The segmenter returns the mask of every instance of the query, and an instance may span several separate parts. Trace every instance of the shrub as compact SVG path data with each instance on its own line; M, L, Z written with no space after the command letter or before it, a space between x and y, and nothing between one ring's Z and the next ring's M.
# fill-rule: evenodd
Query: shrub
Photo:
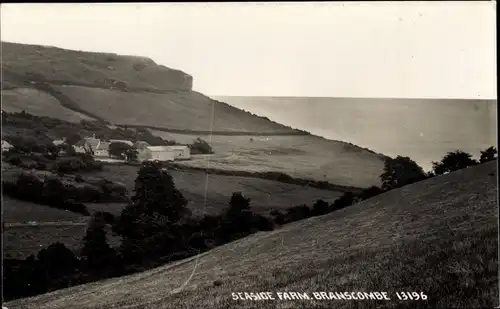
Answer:
M192 154L212 154L214 153L212 147L204 140L200 138L197 138L189 147Z
M270 214L273 219L274 223L278 225L282 225L285 224L286 220L285 214L281 212L278 210L272 210L270 213Z
M329 204L326 202L320 199L313 204L313 207L311 213L312 216L316 216L323 215L329 212L330 210Z
M333 208L334 210L338 210L344 208L353 204L355 200L355 196L354 194L350 192L347 192L345 193L333 203Z
M304 219L311 217L311 212L310 208L306 205L300 205L298 206L294 206L290 208L287 209L287 213L285 221L286 223L291 222L292 222Z

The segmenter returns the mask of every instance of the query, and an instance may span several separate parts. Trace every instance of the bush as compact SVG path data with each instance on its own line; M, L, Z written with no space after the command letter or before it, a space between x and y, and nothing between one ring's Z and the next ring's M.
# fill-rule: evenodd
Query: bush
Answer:
M316 216L323 215L329 212L330 210L329 204L326 202L320 199L321 200L317 200L313 205L313 207L311 213L312 216Z
M311 212L310 208L306 205L301 205L297 206L294 206L290 208L287 209L287 212L285 222L287 223L297 221L311 217Z
M189 147L192 154L212 154L214 153L212 147L204 140L200 138L197 138Z
M333 208L334 210L338 210L352 205L355 201L355 196L354 194L350 192L347 192L345 193L333 203Z
M270 213L270 215L273 219L274 223L278 225L282 225L286 223L286 217L284 213L283 213L278 210L272 210Z

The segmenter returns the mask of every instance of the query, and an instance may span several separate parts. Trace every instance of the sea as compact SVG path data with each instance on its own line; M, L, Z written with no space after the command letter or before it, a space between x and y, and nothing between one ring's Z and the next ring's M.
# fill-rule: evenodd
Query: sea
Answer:
M393 157L398 155L410 157L426 170L431 170L433 161L439 161L447 152L458 150L469 152L477 159L480 155L480 151L490 146L497 146L497 100L443 99L326 98L312 97L262 97L240 96L212 96L212 98L288 126L304 130L327 139L345 141Z

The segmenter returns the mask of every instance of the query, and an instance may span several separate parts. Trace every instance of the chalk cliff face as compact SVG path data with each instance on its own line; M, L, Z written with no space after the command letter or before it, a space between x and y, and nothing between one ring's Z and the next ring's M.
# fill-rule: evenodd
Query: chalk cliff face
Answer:
M42 81L54 84L64 84L111 89L147 91L160 92L176 90L192 90L193 77L184 72L159 65L149 58L132 56L124 56L108 53L95 53L69 50L53 47L2 42L2 57L3 77L2 86L7 89L24 84L31 81Z

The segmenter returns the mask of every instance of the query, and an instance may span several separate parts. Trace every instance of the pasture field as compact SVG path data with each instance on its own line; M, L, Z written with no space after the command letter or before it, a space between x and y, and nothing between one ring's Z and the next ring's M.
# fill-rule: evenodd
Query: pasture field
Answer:
M343 194L342 193L268 180L256 178L207 174L201 171L170 170L169 172L174 179L175 184L189 202L188 206L195 215L212 214L217 214L229 207L229 200L233 192L241 192L247 197L251 198L251 207L256 213L266 214L273 209L282 209L303 204L310 206L320 198L331 203ZM127 165L105 165L103 172L94 172L93 176L103 177L107 179L125 184L130 193L133 194L134 184L139 167ZM113 212L117 212L120 208L119 204L113 206Z
M497 261L497 162L491 162L413 184L372 198L330 214L293 223L271 232L261 232L214 249L197 256L141 273L73 287L29 298L15 300L6 304L8 308L62 309L70 306L75 309L134 308L311 308L350 308L354 306L365 308L489 308L496 306L498 300ZM311 293L317 291L387 291L391 301L366 300L354 302L329 300L275 301L234 301L230 293L239 291L298 291ZM427 301L398 301L395 292L414 291L426 293Z
M4 195L2 198L3 220L4 223L25 223L30 221L45 222L68 221L82 221L83 216L79 214L72 212L24 201L15 199Z
M82 120L92 120L92 118L75 111L73 111L62 106L56 98L44 92L31 88L17 88L9 90L2 90L2 111L10 113L17 113L23 111L33 115L59 118L69 122L79 122Z
M134 92L125 92L107 89L68 85L52 86L69 98L82 109L114 124L134 125L184 130L204 131L253 132L293 132L297 132L290 128L253 115L247 112L237 109L226 104L215 101L199 93L191 91L172 91L168 93Z
M3 240L3 252L5 258L11 258L24 259L32 254L36 255L42 248L45 248L54 243L58 242L62 243L77 254L81 248L83 239L86 233L87 223L77 220L81 222L70 222L58 225L57 222L53 225L24 225L8 227L4 227ZM108 241L111 246L115 246L119 245L119 237L115 236L109 231L107 235ZM88 219L86 217L81 218Z
M192 142L195 138L199 137L210 143L215 154L207 155L193 156L192 160L178 162L182 164L198 167L209 167L228 170L241 170L254 172L271 171L283 172L294 177L326 181L338 185L358 187L369 187L373 185L380 185L379 177L383 170L384 162L382 156L347 143L328 140L317 136L249 136L194 135L171 133L152 129L152 133L165 139L187 144Z

